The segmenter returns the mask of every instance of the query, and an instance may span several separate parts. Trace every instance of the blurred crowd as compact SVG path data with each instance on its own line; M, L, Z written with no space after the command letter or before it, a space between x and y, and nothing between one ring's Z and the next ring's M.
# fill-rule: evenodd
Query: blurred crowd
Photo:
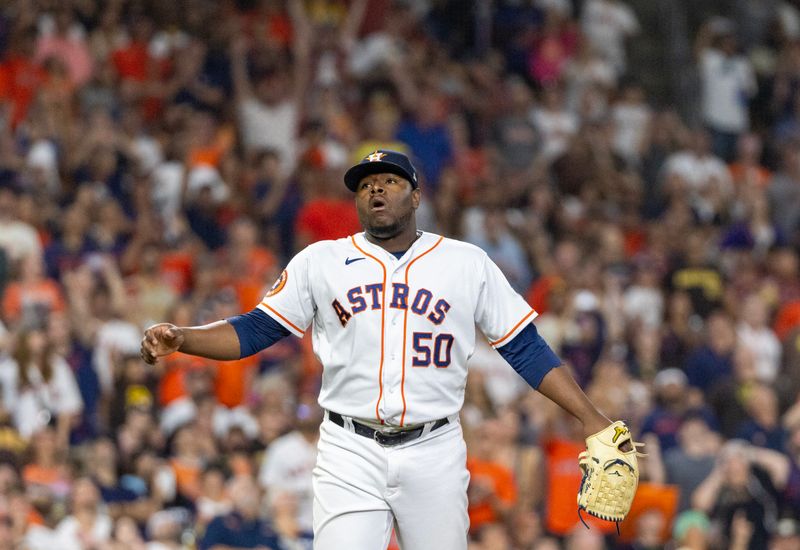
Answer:
M462 421L469 449L470 550L642 549L800 549L800 101L800 6L794 0L693 2L710 8L735 5L729 17L713 17L687 32L697 93L689 117L672 102L652 99L629 60L631 41L644 44L653 32L624 0L175 0L17 0L0 6L0 549L145 550L234 548L311 549L311 476L321 412L316 402L321 373L308 341L290 337L249 359L225 363L174 355L149 368L137 354L143 328L159 321L195 326L254 308L293 253L312 242L359 232L353 201L341 180L344 169L378 147L407 152L423 174L420 227L480 245L540 314L536 326L606 416L626 419L646 445L640 489L630 517L620 525L577 521L581 427L527 385L486 343L473 354Z

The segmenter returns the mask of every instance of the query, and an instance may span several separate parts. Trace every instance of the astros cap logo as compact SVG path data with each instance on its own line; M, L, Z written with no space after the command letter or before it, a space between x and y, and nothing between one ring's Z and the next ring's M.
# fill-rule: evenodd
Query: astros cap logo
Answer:
M372 174L389 173L399 175L408 180L414 189L418 188L418 182L416 170L406 155L396 151L376 149L371 153L367 154L354 166L347 170L344 176L344 182L348 189L355 192L361 180L365 177Z

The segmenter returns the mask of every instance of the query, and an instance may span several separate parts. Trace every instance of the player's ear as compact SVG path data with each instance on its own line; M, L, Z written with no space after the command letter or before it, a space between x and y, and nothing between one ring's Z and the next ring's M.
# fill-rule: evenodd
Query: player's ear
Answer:
M421 198L421 190L418 188L416 188L412 190L411 199L412 197L412 205L414 209L417 209L419 206Z

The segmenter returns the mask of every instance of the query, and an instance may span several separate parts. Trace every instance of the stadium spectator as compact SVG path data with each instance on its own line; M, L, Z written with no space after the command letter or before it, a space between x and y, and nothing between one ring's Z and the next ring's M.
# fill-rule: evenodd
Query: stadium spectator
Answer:
M245 36L240 35L232 42L230 50L233 87L236 98L242 141L246 150L253 151L271 149L279 152L284 175L291 173L297 160L298 148L296 139L300 121L300 111L309 77L309 30L300 2L293 0L290 2L294 37L292 43L294 58L292 65L273 60L254 68L259 72L254 83L251 79L247 63L248 48Z
M215 518L208 526L205 534L199 544L200 550L212 550L227 547L251 548L262 547L269 548L273 550L283 550L278 536L260 515L260 491L254 479L243 476L233 479L228 485L228 492L233 503L234 510L229 514Z
M721 443L721 439L717 433L713 431L706 418L702 414L690 413L684 416L677 433L678 445L671 449L665 450L663 457L667 481L678 486L680 490L678 513L691 509L691 496L700 483L708 477L714 467Z
M747 548L752 550L765 547L769 538L769 531L774 528L777 517L776 501L771 490L769 479L762 470L756 469L750 458L738 442L732 441L724 445L714 469L692 495L693 506L709 515L712 522L719 527L718 543L735 547Z
M470 482L468 492L469 502L470 528L472 532L478 533L494 522L505 521L518 497L512 470L497 460L493 429L497 421L487 420L477 427L470 449L471 453L467 460L467 467L470 473Z
M27 256L37 256L42 254L42 244L40 238L35 229L29 224L18 219L16 215L19 197L18 190L10 186L0 186L0 236L0 246L4 251L7 258L10 262L17 262Z
M640 31L639 23L633 10L626 4L618 0L589 0L583 10L582 21L583 29L590 44L597 52L613 66L618 75L624 74L626 69L625 39Z
M87 478L80 478L75 481L72 490L70 502L71 513L58 523L54 530L53 544L59 548L89 550L103 548L111 538L113 527L112 519L104 512L100 508L101 501L99 491L91 480Z
M749 129L748 103L756 91L756 82L752 66L747 58L738 54L735 30L731 21L719 18L708 22L698 31L695 44L695 53L698 58L701 77L702 93L702 113L704 121L711 132L712 150L718 156L727 161L732 161L738 137Z
M322 420L323 412L317 404L308 400L298 405L296 426L295 430L274 440L265 456L259 472L258 481L266 491L268 500L274 508L278 499L291 500L296 508L295 519L298 529L310 534L312 527L312 504L311 481L312 472L316 459L316 446L319 424Z

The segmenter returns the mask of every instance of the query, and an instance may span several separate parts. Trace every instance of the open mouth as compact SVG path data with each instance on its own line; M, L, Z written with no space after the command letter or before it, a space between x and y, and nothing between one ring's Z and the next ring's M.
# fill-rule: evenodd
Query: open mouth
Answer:
M375 212L379 212L385 210L386 206L386 202L381 198L374 198L370 200L370 210Z

